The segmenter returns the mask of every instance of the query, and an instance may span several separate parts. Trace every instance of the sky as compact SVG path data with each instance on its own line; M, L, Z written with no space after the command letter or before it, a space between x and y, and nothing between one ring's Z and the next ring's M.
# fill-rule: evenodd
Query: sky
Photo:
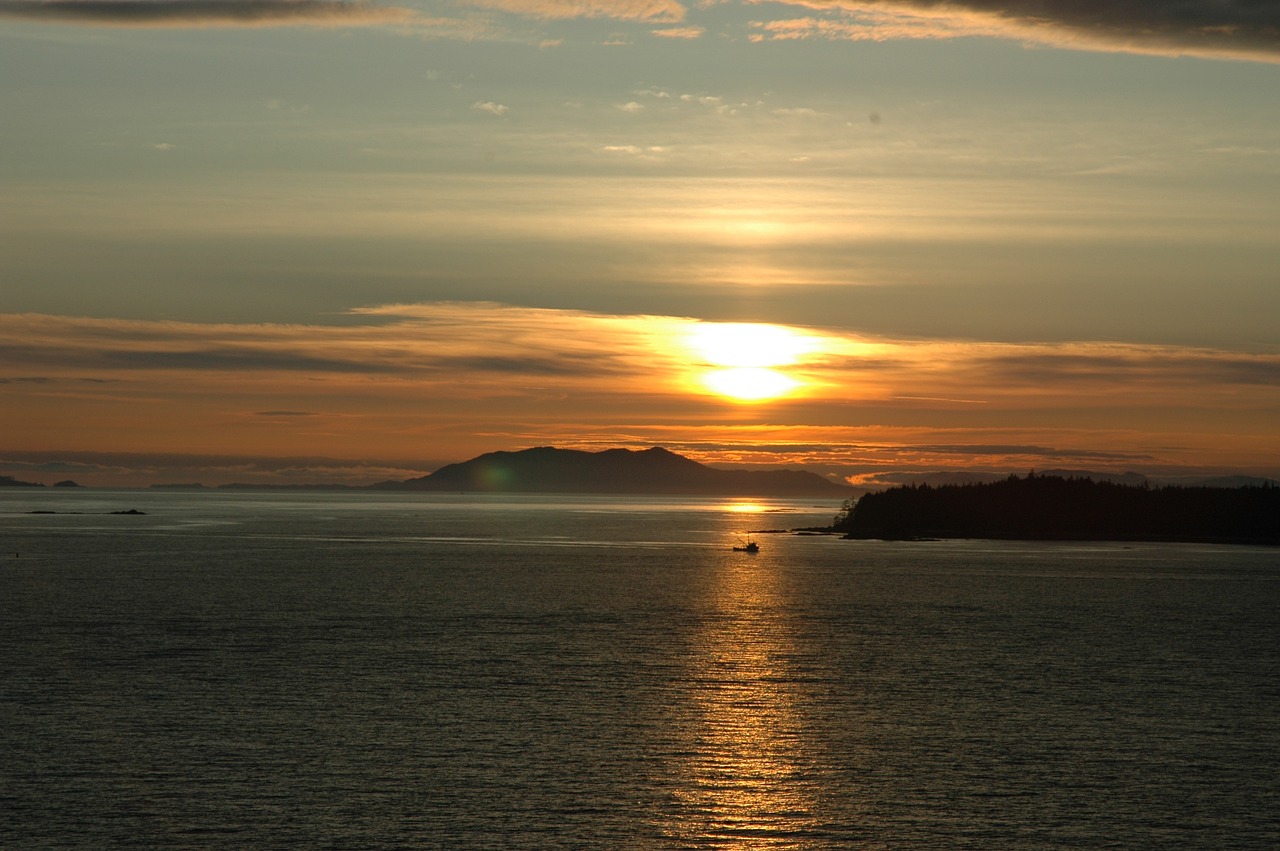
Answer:
M1133 471L1153 476L1280 475L1280 2L1233 0L1113 3L1052 0L681 2L674 0L436 0L396 3L313 0L0 0L0 473L28 481L115 485L226 481L363 483L411 477L489 451L548 445L591 450L659 445L711 464L801 466L863 486L888 485L930 472Z

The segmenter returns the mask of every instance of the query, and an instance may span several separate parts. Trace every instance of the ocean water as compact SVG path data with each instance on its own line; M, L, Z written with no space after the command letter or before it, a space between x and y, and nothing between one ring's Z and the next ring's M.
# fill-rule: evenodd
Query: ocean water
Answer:
M827 523L838 506L805 502L303 493L12 490L0 493L0 848L1272 848L1280 846L1280 551L1269 548L960 541L889 543L757 533L759 555L731 551L745 531Z

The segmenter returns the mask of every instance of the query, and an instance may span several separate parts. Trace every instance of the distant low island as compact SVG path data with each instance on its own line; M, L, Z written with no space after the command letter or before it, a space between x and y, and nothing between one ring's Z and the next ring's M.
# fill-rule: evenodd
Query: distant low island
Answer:
M38 488L46 486L40 483L19 480L11 476L5 475L0 476L0 487L33 487ZM82 486L71 480L65 480L54 483L51 487L64 488L77 488Z
M492 452L458 464L448 465L427 476L400 482L383 482L374 489L445 492L537 493L566 493L845 498L853 494L853 489L804 470L726 470L709 467L659 447L642 450L612 449L596 452L540 447L514 452Z
M904 486L865 495L847 504L831 529L847 538L901 540L940 538L975 538L1025 540L1092 540L1280 544L1280 488L1273 485L1234 488L1169 486L1156 488L1033 474L985 484Z

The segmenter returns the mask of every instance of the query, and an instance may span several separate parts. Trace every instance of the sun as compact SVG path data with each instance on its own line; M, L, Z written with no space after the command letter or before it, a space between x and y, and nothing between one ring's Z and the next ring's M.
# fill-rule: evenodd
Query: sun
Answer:
M711 370L702 377L703 384L715 394L732 399L746 402L766 400L786 395L799 387L800 383L776 369L757 367L740 367L735 368Z
M812 337L783 326L760 323L699 323L689 332L688 345L703 367L711 367L699 376L701 385L716 395L738 402L753 402L776 398L793 393L802 386L802 382L784 372L782 368L796 364L806 355L816 350L818 342Z
M813 339L786 327L761 323L700 323L690 332L690 342L694 350L701 354L708 363L719 367L740 368L762 368L783 366L793 364L816 347Z

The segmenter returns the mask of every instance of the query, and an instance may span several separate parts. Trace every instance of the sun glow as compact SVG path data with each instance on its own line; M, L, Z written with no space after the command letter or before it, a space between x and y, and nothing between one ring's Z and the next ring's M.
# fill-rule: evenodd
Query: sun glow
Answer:
M779 397L794 391L800 386L800 382L775 369L758 367L743 367L737 368L713 370L704 374L702 379L705 386L718 395L742 401L756 401Z
M792 364L816 348L816 342L811 338L783 326L754 323L703 323L695 327L691 333L691 345L707 362L716 366L734 368L778 367Z
M700 374L700 383L714 394L736 401L752 402L775 398L793 393L802 387L802 382L785 373L781 368L796 364L806 355L817 349L817 339L782 326L757 323L701 323L690 332L688 342L691 349L706 366L716 367Z

